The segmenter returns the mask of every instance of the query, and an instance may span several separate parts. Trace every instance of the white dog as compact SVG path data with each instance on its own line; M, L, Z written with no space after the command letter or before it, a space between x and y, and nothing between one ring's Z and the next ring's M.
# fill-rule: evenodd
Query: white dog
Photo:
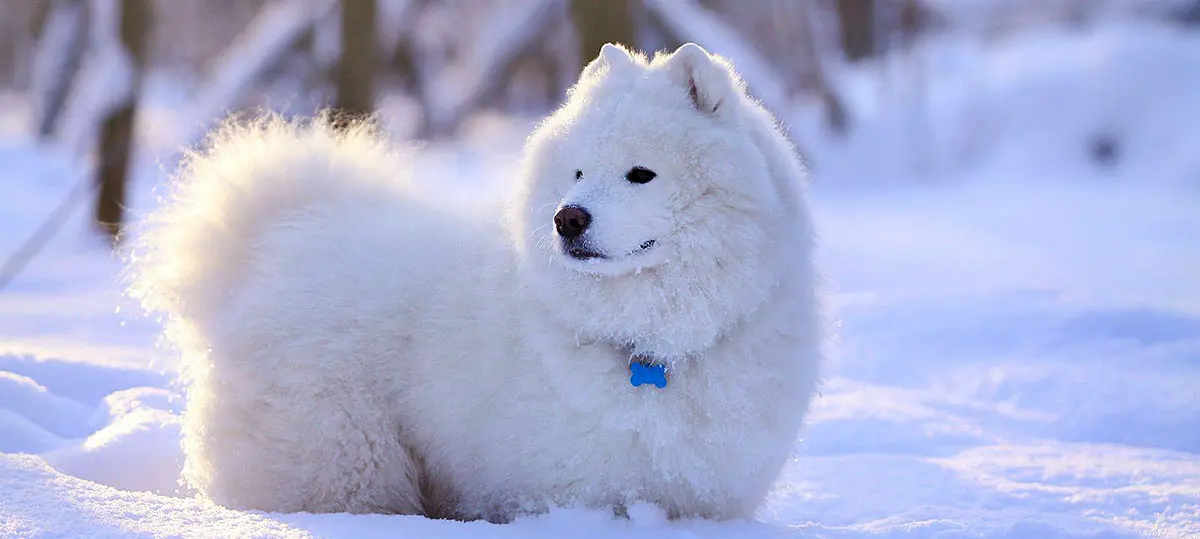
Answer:
M789 457L818 381L821 315L815 288L812 229L804 197L804 170L770 114L751 98L728 63L692 43L650 59L609 44L585 69L564 105L532 132L511 200L476 207L435 200L405 173L404 160L366 126L337 134L320 121L305 125L273 119L222 129L173 182L173 196L144 222L131 263L132 291L149 309L168 312L167 333L181 350L188 392L185 422L185 480L215 502L232 507L287 512L381 512L499 521L565 504L622 509L635 502L655 503L673 517L738 518L752 515Z

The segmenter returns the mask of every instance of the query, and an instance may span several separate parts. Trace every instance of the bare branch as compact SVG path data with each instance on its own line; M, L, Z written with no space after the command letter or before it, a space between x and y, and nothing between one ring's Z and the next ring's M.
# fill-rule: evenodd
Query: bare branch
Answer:
M277 0L264 7L237 40L231 44L214 67L206 84L197 94L197 103L193 104L194 117L190 126L191 130L182 142L187 146L199 140L212 120L226 115L252 84L292 49L316 21L330 14L336 4L331 0Z
M519 60L531 51L548 32L548 27L563 16L562 0L530 0L501 11L474 41L476 49L467 57L475 60L443 70L424 93L431 97L427 124L430 135L444 135L453 131L489 95L505 84L511 77Z

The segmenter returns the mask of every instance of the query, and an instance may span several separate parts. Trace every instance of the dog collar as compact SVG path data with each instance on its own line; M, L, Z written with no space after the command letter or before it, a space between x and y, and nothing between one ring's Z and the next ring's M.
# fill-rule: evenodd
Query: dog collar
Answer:
M651 362L644 359L630 361L629 367L631 375L630 382L635 388L644 384L650 384L655 386L660 389L666 388L667 382L667 370L666 365Z
M636 346L630 342L617 346L618 351L623 355L627 355L629 361L628 365L630 376L629 381L634 388L643 385L652 385L660 389L664 389L669 381L667 376L668 366L666 362L657 361L654 355L636 351Z

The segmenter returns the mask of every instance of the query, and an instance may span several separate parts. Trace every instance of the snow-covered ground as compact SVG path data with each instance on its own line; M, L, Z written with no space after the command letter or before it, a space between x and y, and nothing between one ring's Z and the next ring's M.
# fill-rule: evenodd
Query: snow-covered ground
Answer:
M799 110L794 127L815 158L813 199L831 305L841 325L829 378L793 458L755 522L667 522L651 507L638 507L624 521L599 512L565 509L505 526L393 516L270 514L226 510L188 496L176 483L180 462L178 417L183 406L170 351L155 348L156 324L120 295L117 261L87 228L85 209L0 297L0 537L158 536L271 537L536 537L1067 538L1200 537L1200 129L1200 37L1163 28L1115 26L1089 33L1028 35L986 51L952 39L930 46L928 101L921 105L874 87L870 73L843 73L855 125L847 140L822 135ZM0 116L0 254L14 251L85 172L57 151L30 143L20 119ZM511 172L524 123L482 123L455 146L433 146L421 153L423 177L473 191L485 177L501 180ZM184 116L171 101L149 112L133 210L142 212L154 202L149 190L172 166L170 135ZM1099 169L1089 158L1088 140L1099 133L1118 136L1117 166Z

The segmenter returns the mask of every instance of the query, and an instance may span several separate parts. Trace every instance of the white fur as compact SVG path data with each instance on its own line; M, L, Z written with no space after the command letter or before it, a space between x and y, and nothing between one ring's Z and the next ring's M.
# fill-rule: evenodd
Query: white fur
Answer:
M492 206L447 206L410 184L404 160L366 126L336 135L320 121L305 125L272 119L222 129L204 152L192 156L174 183L173 196L142 225L130 268L131 290L148 309L168 312L168 333L182 352L188 391L185 428L186 480L221 505L276 511L389 512L499 521L569 503L620 508L641 500L659 504L673 516L730 518L751 516L789 455L818 380L820 330L814 279L812 231L804 201L802 168L769 114L750 98L728 63L691 44L651 60L610 45L586 69L565 104L532 133L512 198ZM585 205L594 218L585 240L611 258L581 262L564 255L551 220L563 204ZM670 365L666 389L629 384L630 349ZM650 183L630 184L624 174L636 164L658 173Z

